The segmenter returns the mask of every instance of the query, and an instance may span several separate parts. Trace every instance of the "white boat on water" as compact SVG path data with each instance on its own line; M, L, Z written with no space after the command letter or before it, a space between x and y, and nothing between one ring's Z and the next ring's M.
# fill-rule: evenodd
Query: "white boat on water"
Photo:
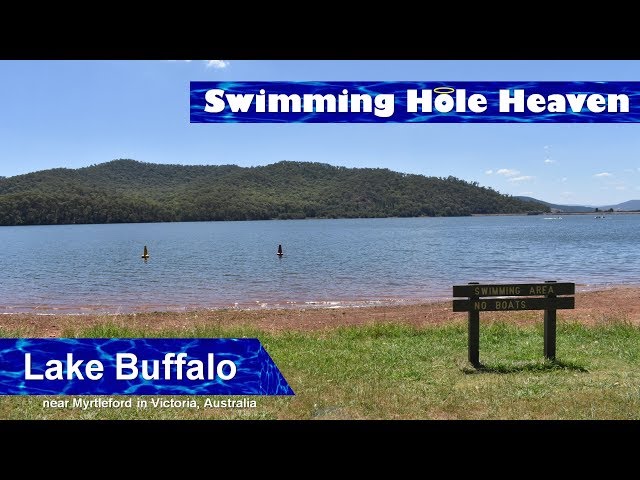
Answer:
M562 217L544 217L544 220L562 220Z

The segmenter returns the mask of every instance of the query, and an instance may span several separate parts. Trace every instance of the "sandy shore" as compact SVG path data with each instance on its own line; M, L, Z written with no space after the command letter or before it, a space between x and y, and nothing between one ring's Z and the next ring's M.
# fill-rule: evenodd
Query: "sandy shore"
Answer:
M21 336L42 337L59 337L67 330L78 331L94 325L108 323L133 329L142 329L146 331L169 330L178 333L198 326L211 325L227 327L250 326L268 332L321 330L350 325L366 325L391 322L417 326L424 326L466 321L466 313L453 313L450 301L412 305L363 307L357 308L321 309L205 310L186 312L162 312L108 315L99 314L77 315L40 315L21 313L0 315L0 332L19 332ZM640 287L627 287L621 286L608 289L576 293L576 310L558 310L559 321L571 321L589 324L624 322L640 325ZM542 321L542 311L521 311L517 312L488 312L482 314L481 321L502 320L515 323L533 323Z

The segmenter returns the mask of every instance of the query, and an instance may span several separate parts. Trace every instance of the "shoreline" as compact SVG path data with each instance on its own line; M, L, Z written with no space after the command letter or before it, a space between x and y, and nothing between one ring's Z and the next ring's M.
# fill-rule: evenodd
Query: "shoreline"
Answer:
M196 331L200 327L216 327L222 331L236 329L247 329L266 332L321 331L344 327L393 323L421 328L452 323L466 323L467 313L453 313L451 299L416 304L368 306L364 307L327 308L235 309L206 309L178 312L151 312L71 315L67 314L42 315L31 313L11 313L0 315L0 335L13 332L25 337L59 337L69 330L80 331L97 326L111 325L151 332L161 331L179 334ZM640 324L640 286L618 286L608 288L585 291L576 290L575 310L558 310L559 322L576 322L588 325L619 323ZM542 311L532 311L486 312L481 315L481 323L500 321L517 324L542 324Z
M406 216L383 216L361 217L318 217L286 218L250 219L234 220L230 219L226 220L183 220L132 222L80 223L56 223L28 224L12 224L0 225L0 228L6 227L10 228L19 227L61 227L78 226L111 225L135 225L185 223L207 223L236 222L261 222L284 221L304 221L327 220L374 220L381 219L442 218L457 218L480 217L503 216L532 216L555 215L603 215L607 216L624 215L639 215L640 211L613 211L615 212L604 211L594 212L549 212L531 213L527 212L511 213L473 213L465 215L428 215Z
M560 216L593 215L605 216L628 215L636 215L640 214L640 211L617 211L611 212L604 210L606 211L593 212L566 212L562 211L556 212L543 212L534 214L522 213L511 213L479 214L471 214L472 217L495 216L527 216L538 217L551 215Z
M94 305L86 304L51 305L42 304L34 305L17 305L0 304L0 316L13 315L58 316L110 316L161 313L178 313L185 314L204 311L248 311L295 310L353 309L383 307L399 307L451 302L454 297L442 293L427 297L412 297L400 298L394 297L371 299L334 299L306 300L294 301L286 300L233 302L233 304L223 303L177 305L173 304L141 304L135 305L113 304L98 304ZM576 284L576 294L598 291L603 291L620 288L640 288L640 284Z

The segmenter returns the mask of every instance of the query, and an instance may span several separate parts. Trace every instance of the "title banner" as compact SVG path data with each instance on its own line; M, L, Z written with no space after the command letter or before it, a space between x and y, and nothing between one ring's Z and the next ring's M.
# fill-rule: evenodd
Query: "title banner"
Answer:
M190 123L199 123L458 123L631 123L640 121L640 82L461 82L453 81L407 82L207 82L195 81L190 83Z
M64 338L52 339L23 338L19 339L0 339L0 395L103 395L107 394L128 395L294 395L293 391L258 339L74 339Z

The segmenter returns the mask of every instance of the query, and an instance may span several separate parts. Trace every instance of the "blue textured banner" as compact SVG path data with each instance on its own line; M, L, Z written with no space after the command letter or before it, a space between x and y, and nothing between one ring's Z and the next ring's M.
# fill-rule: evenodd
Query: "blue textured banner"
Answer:
M0 395L103 395L107 394L128 395L293 395L294 393L258 339L47 339L26 338L22 339L0 339Z
M193 81L190 87L190 123L351 123L389 122L402 123L533 123L538 122L581 123L640 122L640 82L469 82L447 81L412 82L205 82Z

